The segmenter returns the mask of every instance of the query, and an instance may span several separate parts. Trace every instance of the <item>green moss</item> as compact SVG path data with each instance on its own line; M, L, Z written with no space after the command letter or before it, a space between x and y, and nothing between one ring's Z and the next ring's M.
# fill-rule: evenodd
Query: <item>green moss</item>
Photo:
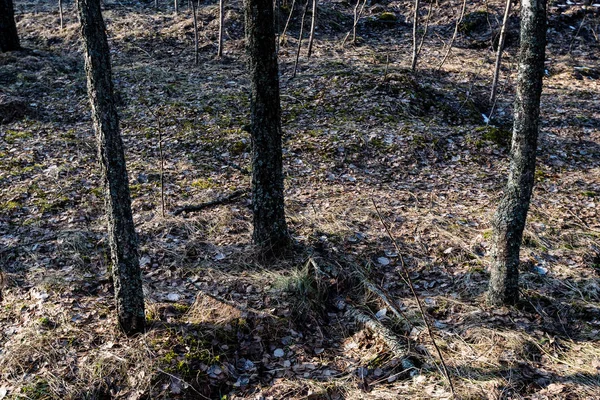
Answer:
M7 143L11 144L15 143L15 141L22 139L27 139L32 137L34 135L30 132L19 131L13 130L7 130L5 134L4 139Z
M174 303L173 306L178 313L183 314L187 312L190 308L190 306L186 304Z
M142 193L142 188L143 188L142 184L130 184L130 194L132 199L135 198L140 197Z
M473 265L469 266L468 272L473 274L476 273L481 273L485 272L485 269L483 265L479 265Z
M33 203L42 213L47 212L58 210L63 208L67 205L69 201L68 197L62 195L57 198L52 200L48 200L44 197L35 199Z
M103 190L101 187L97 187L96 188L92 188L89 192L93 195L99 199L102 199L103 197ZM131 190L131 187L130 188Z
M382 12L378 17L379 20L384 21L396 21L397 19L397 17L395 13L391 12Z
M36 381L30 384L26 385L21 388L21 393L25 398L30 399L42 400L43 399L49 399L52 397L50 387L47 381L41 379L37 379Z
M21 207L21 204L19 202L15 201L9 201L2 204L0 204L0 210L5 211L11 211L15 210L20 207Z
M583 191L582 193L584 196L593 198L597 196L599 194L593 191Z
M468 35L472 33L482 26L487 26L488 22L488 13L485 11L480 10L480 11L471 12L464 16L464 17L458 28L460 32Z
M475 127L475 131L481 133L481 137L483 140L490 141L496 144L504 147L508 146L512 137L512 132L506 129L500 128L490 125Z
M535 176L535 181L538 182L542 182L547 178L547 174L540 168L536 168L534 176Z
M250 144L248 141L242 140L238 140L233 143L230 147L230 152L234 155L240 155L246 152L250 152Z
M200 178L196 180L194 180L191 184L192 186L199 189L206 189L213 188L217 186L213 179L212 178L202 179L204 178Z

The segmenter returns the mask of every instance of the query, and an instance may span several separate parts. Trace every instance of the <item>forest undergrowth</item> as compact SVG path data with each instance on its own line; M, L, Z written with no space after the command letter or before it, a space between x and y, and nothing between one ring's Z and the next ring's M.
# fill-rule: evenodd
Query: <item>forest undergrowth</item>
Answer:
M286 211L295 246L286 258L266 263L257 257L251 243L250 187L249 82L245 68L243 15L239 1L225 4L225 56L216 58L218 4L210 2L199 7L199 66L194 65L193 23L186 2L175 16L171 5L106 0L105 12L140 251L149 328L145 334L128 339L116 329L99 170L87 96L78 28L72 2L65 2L65 27L61 31L54 1L16 1L17 21L25 51L0 55L0 264L3 278L0 315L0 399L399 399L452 398L435 349L403 274L407 267L459 399L600 399L600 130L599 7L584 7L559 0L550 4L547 59L536 183L524 239L520 277L523 298L515 308L493 308L485 305L492 217L507 175L518 35L518 6L512 14L497 104L487 103L494 64L494 38L502 18L503 3L497 1L469 3L450 56L440 68L461 2L434 3L417 70L410 72L411 1L382 1L366 6L355 43L342 41L352 25L353 3L325 0L320 6L314 52L309 60L303 46L296 76L292 78L301 10L297 9L280 52ZM359 310L398 336L415 366L409 368L381 337L357 323L349 309ZM234 200L196 212L173 214L181 207L217 199L242 190ZM369 287L376 287L392 299L401 318ZM282 3L282 26L292 3ZM165 212L161 203L161 173L164 184Z

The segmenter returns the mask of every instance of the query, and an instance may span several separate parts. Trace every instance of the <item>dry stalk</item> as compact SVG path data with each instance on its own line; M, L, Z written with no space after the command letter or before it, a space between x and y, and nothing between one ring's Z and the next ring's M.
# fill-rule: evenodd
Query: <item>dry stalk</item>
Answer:
M380 212L374 199L371 199L379 219L392 242L400 259L402 271L404 273L406 281L417 304L423 320L433 345L435 348L441 363L445 375L451 390L452 395L456 398L455 390L447 367L440 349L435 341L435 337L431 325L427 319L420 299L415 289L406 266L400 249L388 226L385 222Z
M499 39L494 72L492 85L490 97L490 104L494 105L495 103L500 69L503 50L506 33L506 29L511 8L511 0L507 0ZM490 116L491 118L491 111Z
M295 0L292 0L292 2L289 15L288 16L287 20L282 33L280 35L279 44L282 45L283 45L285 38L286 32L288 28L291 18L293 14L295 4Z
M310 0L306 0L301 20L300 32L299 33L297 49L295 61L294 68L292 75L290 79L292 79L296 76L299 59L302 41L303 32L305 20L306 15L308 7L308 1Z
M467 1L468 0L463 0L462 7L460 12L459 17L456 22L455 27L452 38L451 39L449 43L448 48L442 60L437 69L438 72L442 67L449 56L451 52L454 43L456 39L458 33L459 27L464 17L466 9Z

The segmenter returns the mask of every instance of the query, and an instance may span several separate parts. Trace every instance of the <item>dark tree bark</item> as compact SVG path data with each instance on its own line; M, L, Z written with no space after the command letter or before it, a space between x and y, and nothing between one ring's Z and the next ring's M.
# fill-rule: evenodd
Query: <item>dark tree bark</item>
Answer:
M253 208L254 226L253 239L265 255L275 255L281 252L290 242L284 211L284 184L282 168L282 136L280 116L280 103L278 69L275 40L273 5L272 0L245 0L246 34L251 80L251 123L250 128L253 146L252 164L253 168Z
M546 38L546 0L522 0L521 17L520 49L518 70L516 99L514 109L514 124L510 160L510 168L508 180L503 197L496 212L493 223L494 234L492 254L491 276L489 284L488 299L491 304L515 304L518 300L518 272L520 247L534 182L537 143L539 127L539 112L544 66Z
M21 48L14 17L13 0L0 0L0 51L5 52L18 50Z
M100 0L78 0L79 14L83 39L88 92L91 104L93 125L96 133L98 152L101 167L108 224L108 235L111 254L112 271L119 324L126 335L144 331L145 321L143 290L137 250L137 240L132 216L130 194L123 145L119 129L119 121L115 104L109 50L104 23L101 13Z

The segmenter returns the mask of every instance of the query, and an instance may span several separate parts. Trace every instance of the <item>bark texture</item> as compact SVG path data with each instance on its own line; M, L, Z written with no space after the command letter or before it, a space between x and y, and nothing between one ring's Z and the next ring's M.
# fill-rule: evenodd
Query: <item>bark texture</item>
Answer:
M516 99L514 109L514 124L510 160L510 170L507 184L493 221L494 236L492 254L491 276L489 284L488 299L491 304L513 304L517 302L519 293L518 282L519 253L529 205L534 183L537 144L539 127L539 111L543 77L546 39L546 0L522 0L521 17L520 49L518 70Z
M0 51L5 52L18 50L21 48L14 17L14 13L13 0L0 0Z
M254 226L253 239L265 255L276 254L285 248L290 242L284 211L284 187L282 167L282 133L281 129L278 66L276 51L273 8L272 0L245 0L246 34L251 80L251 121L250 128L253 146L252 164L253 168L252 180L253 186L253 210Z
M91 102L92 118L97 140L98 154L101 166L108 226L108 235L111 253L112 269L118 318L121 327L126 334L142 333L145 324L144 303L141 274L137 250L137 240L132 216L130 194L123 145L119 129L119 121L114 99L109 50L104 23L101 13L100 0L78 0L78 7L84 45L85 65L88 93Z

